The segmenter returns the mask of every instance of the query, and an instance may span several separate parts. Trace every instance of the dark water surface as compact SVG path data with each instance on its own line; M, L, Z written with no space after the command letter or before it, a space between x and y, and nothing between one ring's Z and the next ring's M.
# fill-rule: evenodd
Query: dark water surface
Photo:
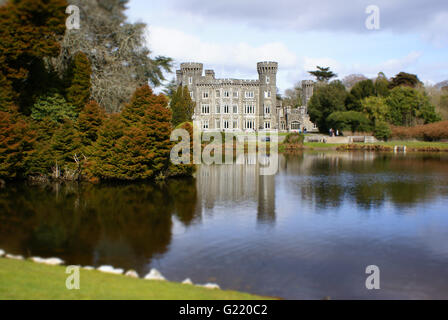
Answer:
M217 282L223 288L291 299L320 299L327 296L334 298L389 299L448 299L448 155L440 154L387 155L368 153L311 152L293 156L281 156L278 176L258 176L259 167L251 165L224 165L199 168L196 180L172 181L162 186L146 184L120 185L62 185L32 186L28 184L10 184L0 191L0 247L8 252L27 256L60 257L68 263L95 266L106 265L137 270L142 277L152 268L157 268L170 280L181 281L188 277L196 283ZM381 291L367 291L365 268L375 264L381 269Z

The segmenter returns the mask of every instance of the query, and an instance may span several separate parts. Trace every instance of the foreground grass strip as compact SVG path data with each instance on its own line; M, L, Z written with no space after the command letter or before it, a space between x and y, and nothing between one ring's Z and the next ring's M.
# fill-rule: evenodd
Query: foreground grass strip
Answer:
M234 300L255 300L264 298L248 294L230 291L210 290L177 283L153 281L129 278L122 276L105 274L95 271L80 270L80 290L67 290L65 285L68 274L65 267L41 265L27 261L18 261L0 258L0 300L14 300L18 299L31 300L126 300Z

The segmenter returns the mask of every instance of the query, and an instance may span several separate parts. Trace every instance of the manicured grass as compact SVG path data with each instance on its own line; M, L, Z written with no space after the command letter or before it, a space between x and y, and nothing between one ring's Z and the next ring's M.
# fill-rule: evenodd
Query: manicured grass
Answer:
M438 142L413 141L390 141L388 142L384 142L376 143L376 145L381 145L394 147L395 146L405 146L409 148L425 148L430 147L442 149L448 149L448 143Z
M444 150L448 150L448 143L438 142L411 141L391 141L387 142L381 142L369 144L366 145L377 145L393 147L396 146L405 146L412 149L413 148L417 149L420 148L436 148ZM320 143L306 143L303 145L307 148L335 149L338 147L347 144L342 144ZM363 145L361 142L359 145Z
M318 148L331 149L335 149L339 146L343 145L345 144L334 144L318 142L305 142L304 145L307 148Z
M230 291L212 290L176 283L143 280L130 278L123 276L105 274L95 271L80 270L80 290L66 290L66 280L69 275L65 273L66 267L42 265L27 261L18 261L0 258L0 300L105 300L242 300L263 299L262 297Z

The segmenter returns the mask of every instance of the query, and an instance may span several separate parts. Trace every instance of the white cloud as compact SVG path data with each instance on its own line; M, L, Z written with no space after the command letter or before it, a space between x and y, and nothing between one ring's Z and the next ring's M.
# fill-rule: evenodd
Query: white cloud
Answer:
M173 58L177 64L190 61L204 63L205 68L215 69L218 77L257 78L255 66L258 61L279 61L278 87L283 91L301 80L311 78L307 71L315 70L316 66L330 67L341 79L352 73L361 73L369 77L375 77L381 70L388 76L393 76L401 71L414 72L418 74L421 70L417 68L419 59L423 56L422 51L412 51L405 56L394 58L375 64L341 61L330 57L311 57L307 56L301 57L290 49L282 42L268 42L255 46L244 42L226 43L219 39L215 42L205 41L196 36L177 29L157 26L152 26L148 33L148 43L155 54L168 56ZM421 80L432 80L428 76Z
M218 66L226 69L235 70L240 70L243 72L253 71L256 63L262 61L277 61L284 68L294 68L297 64L297 56L292 52L282 42L270 42L255 46L243 42L235 43L214 43L202 41L200 38L176 29L154 26L149 29L148 42L152 51L157 54L169 56L173 58L178 62L197 61L211 66Z
M428 31L423 36L424 39L431 42L435 47L442 48L448 46L448 12L441 12L437 14L431 21L428 26Z
M376 65L376 70L385 72L386 73L397 73L406 69L415 64L422 55L422 53L421 52L413 51L406 56L400 59L391 59L384 62L377 66Z

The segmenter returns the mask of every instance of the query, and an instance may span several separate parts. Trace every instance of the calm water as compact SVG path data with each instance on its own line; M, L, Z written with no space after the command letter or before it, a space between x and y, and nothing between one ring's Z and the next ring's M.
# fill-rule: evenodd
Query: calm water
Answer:
M34 186L23 184L10 185L0 191L0 248L12 253L47 257L58 256L70 263L95 266L106 265L136 270L143 276L152 268L157 268L170 280L181 281L188 277L197 283L218 282L223 288L291 299L320 299L329 295L334 299L358 298L376 299L423 298L448 299L448 155L385 155L369 153L314 153L281 157L278 176L259 177L259 167L252 165L204 166L199 169L196 180L173 181L163 186L145 184L123 185L62 185ZM365 270L368 265L377 265L381 270L381 290L372 292L365 289Z

